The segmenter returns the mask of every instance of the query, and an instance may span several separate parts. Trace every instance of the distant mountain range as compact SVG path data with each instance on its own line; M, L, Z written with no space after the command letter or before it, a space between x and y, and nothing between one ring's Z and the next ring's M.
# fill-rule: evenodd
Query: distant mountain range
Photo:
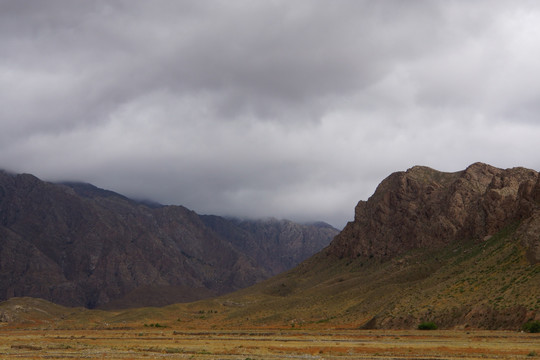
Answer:
M156 203L135 201L119 194L84 183L49 183L27 174L11 174L0 170L0 300L23 296L38 297L63 305L107 308L159 305L196 300L229 292L246 287L294 266L328 245L338 231L329 225L322 223L304 225L285 220L246 220L228 219L216 216L202 216L182 206L162 206Z
M394 328L415 329L423 322L432 322L441 328L468 329L520 329L527 321L540 321L540 177L538 171L522 168L502 169L476 162L463 171L447 173L420 166L394 173L381 182L372 196L356 206L355 217L328 246L296 267L250 287L194 303L169 306L158 310L131 310L121 313L96 312L91 315L102 323L139 324L152 321L189 329L275 327L351 329ZM247 222L210 216L199 216L181 207L150 208L116 196L74 197L75 188L44 183L28 175L10 176L4 174L0 191L2 210L1 289L7 289L9 297L24 289L28 295L46 294L51 298L64 288L47 279L63 279L67 294L77 299L71 284L76 284L74 273L93 294L112 297L127 286L120 279L142 283L140 276L156 278L152 291L174 274L191 274L178 283L186 289L199 289L216 294L262 278L274 270L280 272L295 261L283 258L282 254L294 255L311 241L311 236L299 231L297 225L280 221ZM0 321L19 323L55 319L84 325L88 314L28 298L18 298L0 304ZM152 264L151 271L139 271L138 264L126 260L132 252L148 254L144 264ZM217 249L197 246L203 238L212 242ZM325 224L316 224L308 229L333 230ZM125 221L134 218L150 232ZM96 284L112 284L106 292ZM162 268L181 268L178 272L170 273ZM21 281L13 283L14 274L21 274ZM29 262L30 258L39 258L40 262ZM172 261L179 258L182 268ZM215 268L225 272L218 277ZM180 325L170 319L181 319ZM25 211L35 215L23 216ZM61 269L75 269L72 273Z

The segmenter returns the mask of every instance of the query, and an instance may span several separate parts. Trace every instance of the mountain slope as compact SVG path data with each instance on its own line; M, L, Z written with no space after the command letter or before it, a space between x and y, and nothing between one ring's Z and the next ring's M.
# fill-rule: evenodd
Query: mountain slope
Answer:
M226 219L221 217L204 215L200 217L205 225L242 252L255 259L258 265L271 275L275 275L292 268L327 246L333 238L340 232L328 224L322 222L306 225L298 224L291 221L273 219L255 220Z
M196 213L180 206L148 206L112 192L96 188L88 184L53 184L42 181L31 175L14 175L0 171L0 299L22 296L40 297L64 305L88 307L162 305L173 302L188 301L225 293L251 285L269 276L267 270L257 264L255 260L207 227Z
M329 247L294 269L250 288L225 296L220 303L239 304L228 312L227 319L233 324L242 324L247 317L255 324L281 324L334 326L415 328L421 321L434 321L442 327L518 328L530 318L540 319L540 182L537 171L519 168L504 170L477 163L458 173L443 173L424 167L415 167L407 171L393 174L384 180L367 202L358 202L355 218L334 240Z
M26 299L14 299L0 304L0 320L25 321L44 312L61 312L67 321L86 323L89 316L104 322L118 324L156 322L193 329L213 328L217 326L235 328L271 327L348 328L416 328L421 321L433 321L442 328L520 329L530 319L540 320L540 182L537 171L518 168L504 170L481 164L474 164L465 170L455 173L442 173L429 168L417 167L391 175L383 181L369 201L358 203L355 218L328 247L293 269L248 288L219 297L188 304L178 304L158 309L134 309L119 313L82 313L67 309L59 310L46 303L35 304ZM441 233L441 227L450 230Z

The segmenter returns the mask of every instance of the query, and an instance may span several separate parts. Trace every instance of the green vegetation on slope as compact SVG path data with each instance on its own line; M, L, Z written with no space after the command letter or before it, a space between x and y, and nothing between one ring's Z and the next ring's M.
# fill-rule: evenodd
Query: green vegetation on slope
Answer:
M292 271L252 287L225 297L229 301L240 305L229 312L229 322L239 325L246 321L261 325L278 323L299 325L332 324L340 326L414 328L422 321L432 321L442 327L470 326L490 329L507 328L519 328L527 318L539 312L540 303L540 264L532 265L526 260L525 251L513 237L518 224L513 224L484 242L466 241L435 250L415 250L386 262L373 259L336 259L319 254Z
M12 299L0 304L0 319L58 328L98 328L136 326L151 323L186 329L260 328L397 328L416 329L419 324L432 322L441 328L521 329L526 322L537 320L540 315L540 265L527 262L525 251L514 237L517 225L513 225L484 241L465 241L434 250L415 250L388 261L383 261L373 258L339 259L320 253L294 269L250 288L217 298L186 304L178 304L160 308L143 308L112 312L62 307L37 299Z

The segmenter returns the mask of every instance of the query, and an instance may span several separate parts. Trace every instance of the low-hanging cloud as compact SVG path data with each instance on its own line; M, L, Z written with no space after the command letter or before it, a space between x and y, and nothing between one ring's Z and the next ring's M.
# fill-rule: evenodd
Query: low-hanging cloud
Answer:
M199 212L224 215L285 217L300 221L325 220L339 227L352 218L355 202L368 197L380 181L391 172L422 164L446 171L457 171L478 160L502 167L525 166L538 169L540 92L540 64L540 7L535 2L491 1L338 1L206 2L161 0L152 2L104 0L80 3L58 0L45 2L8 0L0 3L0 166L14 171L29 172L50 180L83 180L136 197L187 206Z

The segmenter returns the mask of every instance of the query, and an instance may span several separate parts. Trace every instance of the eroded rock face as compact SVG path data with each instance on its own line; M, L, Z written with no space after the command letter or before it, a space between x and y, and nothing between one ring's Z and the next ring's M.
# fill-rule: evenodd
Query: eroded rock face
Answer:
M496 233L513 222L522 221L521 230L524 244L530 249L531 259L538 259L538 217L540 185L539 175L536 171L522 168L500 169L481 163L475 163L463 171L452 173L441 172L425 167L416 166L404 172L398 172L391 175L380 184L373 195L366 201L360 201L355 210L355 217L335 239L327 250L328 254L340 257L351 257L364 256L385 259L418 248L424 248L444 245L457 240L476 239L480 241Z
M131 200L118 194L85 184L60 185L44 182L31 175L13 175L0 171L0 300L23 296L40 297L59 304L73 306L98 307L113 303L117 306L135 306L164 305L169 303L194 300L243 288L268 277L270 272L246 252L205 225L198 214L180 206L149 206Z
M252 258L272 276L292 268L304 260L326 247L340 231L325 223L299 224L291 221L274 219L254 220L227 219L216 216L200 216L206 225L229 242L236 248L247 254Z

